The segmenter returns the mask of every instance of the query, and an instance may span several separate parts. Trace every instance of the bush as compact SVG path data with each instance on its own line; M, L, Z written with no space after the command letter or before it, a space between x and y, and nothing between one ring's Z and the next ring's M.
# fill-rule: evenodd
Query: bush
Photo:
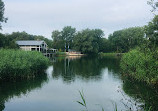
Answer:
M0 50L0 77L1 79L12 78L10 79L19 78L27 78L34 77L34 76L39 74L39 72L44 71L47 67L49 63L49 60L45 57L42 54L42 53L31 51L13 50L7 50L4 49Z
M146 82L146 83L150 84L154 84L158 83L158 62L153 56L152 52L150 52L150 50L145 53L144 52L140 52L140 50L139 49L135 49L133 50L128 53L124 54L121 60L121 64L120 65L123 72L123 73L128 75L140 81Z

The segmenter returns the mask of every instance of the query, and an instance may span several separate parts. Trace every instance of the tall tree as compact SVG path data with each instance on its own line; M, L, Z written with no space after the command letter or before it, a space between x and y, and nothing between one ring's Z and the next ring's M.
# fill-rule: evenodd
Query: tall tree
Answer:
M74 39L74 48L77 50L82 52L83 53L90 54L94 53L92 54L97 54L99 51L99 44L100 40L102 37L104 35L102 30L98 29L93 30L89 29L84 29L86 30L83 30L77 33L77 34Z
M59 49L64 51L64 46L65 42L60 31L56 30L55 29L52 33L53 45L54 48Z
M4 17L4 13L5 7L4 2L1 0L0 1L0 29L2 29L2 25L1 24L2 22L6 22L7 20L8 19Z
M66 28L65 26L61 32L62 36L62 38L68 42L72 41L73 37L75 36L76 30L77 29L70 27L72 26L66 26Z
M76 33L76 28L74 28L70 26L66 26L66 28L65 26L61 32L62 37L65 41L65 43L67 46L68 48L68 45L70 49L71 48L73 47L73 39Z

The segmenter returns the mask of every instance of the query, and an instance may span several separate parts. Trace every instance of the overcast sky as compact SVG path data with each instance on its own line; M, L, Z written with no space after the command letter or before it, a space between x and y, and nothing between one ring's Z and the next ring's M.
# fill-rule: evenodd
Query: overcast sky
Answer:
M3 29L2 33L10 33L20 31L25 31L30 34L41 35L42 35L48 38L51 38L51 34L53 30L60 30L65 26L70 26L74 27L78 30L81 30L87 28L93 29L98 28L103 30L105 34L105 37L109 37L107 36L114 31L119 30L125 28L137 26L141 26L145 25L152 19L152 15L150 11L151 7L147 5L147 0L2 0L4 1L6 10L5 11L5 17L8 17L8 21L5 25L3 22Z

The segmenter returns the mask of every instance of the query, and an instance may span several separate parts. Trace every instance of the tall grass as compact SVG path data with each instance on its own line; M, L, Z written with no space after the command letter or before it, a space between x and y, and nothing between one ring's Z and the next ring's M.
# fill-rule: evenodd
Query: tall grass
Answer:
M83 91L81 91L83 92L79 91L81 99L83 100L81 101L77 101L77 103L78 103L84 107L85 109L85 111L89 111L88 110L85 99Z
M39 72L44 71L47 67L49 63L49 60L40 53L35 51L29 51L15 50L11 50L1 49L0 52L0 78L3 79L7 79L24 78L28 78L33 77L39 74Z

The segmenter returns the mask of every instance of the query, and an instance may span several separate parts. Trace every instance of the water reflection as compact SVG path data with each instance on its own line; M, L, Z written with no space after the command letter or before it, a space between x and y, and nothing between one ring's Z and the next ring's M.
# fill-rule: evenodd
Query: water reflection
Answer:
M34 79L26 80L9 81L1 81L0 84L0 111L4 110L5 106L4 103L5 105L5 101L6 102L14 97L22 97L20 96L28 94L31 91L35 89L39 89L38 88L40 89L43 85L48 79L47 80L47 76L48 75L44 74L40 77L35 77Z
M83 89L86 99L87 104L90 111L93 110L94 111L100 110L96 104L99 104L103 106L105 111L113 111L114 109L111 101L117 104L118 110L131 109L126 107L128 105L127 103L131 102L131 108L133 104L134 111L136 111L137 107L141 108L144 102L146 106L152 106L154 109L154 111L157 111L158 101L158 97L156 91L152 90L152 89L145 85L129 79L123 78L119 72L120 71L119 66L119 59L114 58L86 57L60 57L56 58L52 58L53 66L50 66L47 71L47 76L46 74L40 77L30 80L11 82L0 82L0 111L4 109L6 111L10 110L15 111L32 111L30 110L39 111L81 111L82 107L74 101L80 100L80 97L78 91ZM117 92L118 88L122 93ZM125 99L122 101L120 100ZM24 96L27 95L27 97Z
M145 104L140 106L141 107L146 107L144 108L149 109L151 106L152 110L153 111L158 111L158 90L153 88L150 88L152 87L145 84L134 80L129 78L124 78L124 82L123 87L124 92L130 96L131 97L135 99L136 103L134 104L133 105L137 104L137 103L142 102Z
M53 65L53 70L52 74L53 78L57 79L62 78L64 82L68 83L72 83L73 82L77 79L80 79L84 81L91 81L89 82L96 81L101 81L102 78L104 73L101 71L107 68L108 70L108 75L118 79L118 78L124 81L121 87L121 83L120 85L120 90L122 94L122 99L119 101L124 105L126 109L135 111L136 110L143 110L144 104L147 109L152 106L153 110L154 111L158 111L158 92L157 92L148 86L142 83L140 83L136 81L134 81L128 78L122 78L121 74L118 72L120 71L119 66L119 61L121 60L114 58L110 58L90 57L74 58L73 59L68 57L66 58L57 58L55 63Z
M53 78L59 79L61 76L65 82L70 83L76 80L74 79L76 78L80 78L85 81L92 80L98 80L102 79L102 69L108 68L109 73L114 74L112 73L116 73L118 77L119 66L116 64L119 64L119 60L117 59L106 58L94 57L84 57L78 58L80 57L74 58L76 57L70 58L72 57L69 57L65 58L57 58L55 63L53 65L53 70L52 74Z

